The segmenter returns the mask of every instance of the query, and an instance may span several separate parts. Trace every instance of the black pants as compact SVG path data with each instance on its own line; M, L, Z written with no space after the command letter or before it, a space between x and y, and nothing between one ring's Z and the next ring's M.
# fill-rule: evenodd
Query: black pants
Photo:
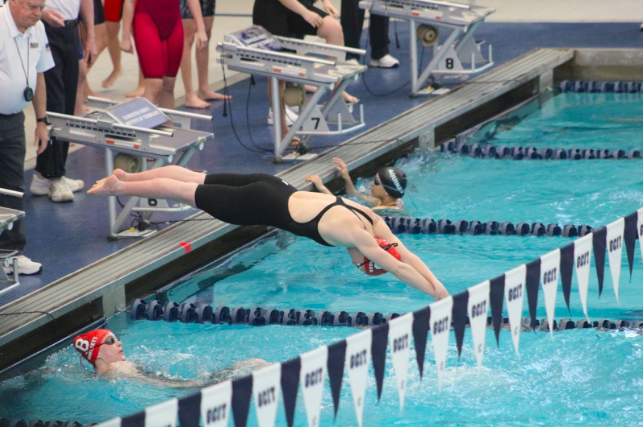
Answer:
M47 111L72 115L74 114L77 90L79 67L78 49L79 35L77 26L73 25L59 28L55 28L45 24L46 31L55 65L52 69L45 72L45 76L47 100ZM51 179L64 176L66 172L65 167L70 143L52 138L46 150L37 157L36 169L43 177Z
M365 14L365 10L359 8L359 0L341 0L341 24L344 33L345 47L360 48L360 42ZM389 36L389 18L380 15L370 14L369 36L371 48L371 58L377 60L388 54L390 41ZM359 56L354 54L348 54L346 59L359 58Z
M23 112L14 115L6 116L0 115L0 188L17 191L24 192L24 166L26 146ZM22 251L26 242L23 220L14 223L12 230L5 230L0 236L0 248L5 249ZM12 209L23 211L23 199L0 194L0 206Z

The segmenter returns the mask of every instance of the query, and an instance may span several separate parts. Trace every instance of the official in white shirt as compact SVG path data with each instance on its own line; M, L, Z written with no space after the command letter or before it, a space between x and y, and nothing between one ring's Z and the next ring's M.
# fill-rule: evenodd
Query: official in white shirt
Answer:
M83 56L83 47L80 42L78 26L79 15L87 31L87 38L84 42L84 59L90 64L96 55L94 24L94 10L93 0L46 0L46 6L41 15L50 44L51 52L55 62L55 67L45 73L47 92L47 111L74 115L78 81L79 56ZM65 166L70 142L53 139L46 150L37 157L36 172L29 189L33 195L48 195L53 202L65 202L74 200L73 192L83 189L84 184L82 180L67 179Z
M36 152L41 153L46 149L48 142L46 118L46 92L44 72L52 68L54 64L44 27L40 19L46 0L9 0L0 10L0 95L0 173L0 188L24 192L24 165L26 150L26 141L24 123L25 117L23 111L31 101L37 120L34 145L38 147ZM33 274L41 271L41 264L32 261L21 253L26 243L23 221L18 221L10 231L4 231L0 238L0 249L19 250L18 271L22 274ZM0 195L0 206L23 211L22 198ZM5 268L8 273L13 272L13 267Z

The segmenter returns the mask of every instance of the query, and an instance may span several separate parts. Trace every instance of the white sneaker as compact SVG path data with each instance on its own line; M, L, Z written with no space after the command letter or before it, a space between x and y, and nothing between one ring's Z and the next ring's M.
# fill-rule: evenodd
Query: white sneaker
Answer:
M34 173L32 181L30 187L30 192L34 195L49 195L50 188L52 183L52 179L41 178L38 173Z
M286 121L288 126L292 126L298 118L298 114L293 111L290 107L291 106L286 106ZM273 112L272 108L270 108L267 121L268 125L273 125Z
M395 58L389 54L388 54L383 57L377 60L373 59L371 59L370 64L371 67L390 68L394 68L399 66L399 61Z
M360 64L358 60L359 59L354 58L347 60L346 59L345 63L351 65L360 65Z
M67 186L72 192L76 192L84 188L84 183L82 180L78 180L70 179L64 176L61 178Z
M18 268L18 273L21 275L29 275L39 273L42 271L42 265L39 263L33 261L24 255L17 256ZM4 267L3 265L3 269L6 274L13 274L13 263L11 263L10 266Z
M54 202L64 202L73 201L74 197L73 193L67 185L64 180L64 178L53 179L50 189L49 193L50 199Z
M643 31L643 24L641 24L640 29L640 31Z

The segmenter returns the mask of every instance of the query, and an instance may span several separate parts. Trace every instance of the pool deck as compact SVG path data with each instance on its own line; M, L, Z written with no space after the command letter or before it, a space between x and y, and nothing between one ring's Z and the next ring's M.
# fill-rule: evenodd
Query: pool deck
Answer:
M8 367L35 352L74 332L80 327L110 316L126 307L131 299L148 293L241 245L255 239L268 230L262 227L237 227L212 219L206 213L198 212L188 218L192 220L211 220L176 223L144 239L109 244L102 238L104 245L125 245L107 256L81 266L76 270L0 308L0 367ZM553 69L571 61L575 54L574 49L537 49L519 57L459 87L445 95L427 100L415 101L417 105L355 137L342 142L322 152L314 160L292 165L275 165L265 158L261 159L266 168L257 169L277 175L302 190L309 190L312 186L303 179L310 174L319 174L326 183L336 177L331 157L342 157L352 171L372 173L375 166L394 159L403 153L416 147L431 148L469 127L498 113L508 106L521 102L542 92L549 92L553 84ZM242 168L248 163L242 160L231 167ZM94 240L107 231L99 228Z

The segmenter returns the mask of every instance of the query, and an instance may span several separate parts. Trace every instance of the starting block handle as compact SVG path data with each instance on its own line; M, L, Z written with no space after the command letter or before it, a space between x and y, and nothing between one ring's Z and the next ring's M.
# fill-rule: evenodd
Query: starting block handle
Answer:
M244 51L257 54L272 56L276 58L288 59L302 63L330 65L335 65L335 62L318 58L304 57L297 55L287 53L275 52L252 48L235 46L236 49L240 51Z
M158 108L158 110L166 114L181 117L211 121L213 120L213 116L193 113L182 111L162 108Z
M282 37L278 36L274 36L274 38L283 44L296 45L296 46L321 48L325 50L347 53L351 53L359 55L366 55L366 50L355 48L333 45L325 43L311 42L305 41L298 39Z
M0 194L22 198L24 195L24 193L7 189L1 188L0 189Z
M145 134L160 135L162 136L173 137L173 132L169 132L155 129L150 129L127 125L117 124L119 123L113 123L112 126L116 129L120 129L137 132ZM83 122L94 125L98 125L99 121L94 119L90 119L85 117L74 116L51 112L47 111L46 113L48 117L57 119L66 120L71 120L79 122Z
M104 109L118 104L116 101L104 98L92 96L88 96L87 99L87 104L95 106L98 108L100 108Z

